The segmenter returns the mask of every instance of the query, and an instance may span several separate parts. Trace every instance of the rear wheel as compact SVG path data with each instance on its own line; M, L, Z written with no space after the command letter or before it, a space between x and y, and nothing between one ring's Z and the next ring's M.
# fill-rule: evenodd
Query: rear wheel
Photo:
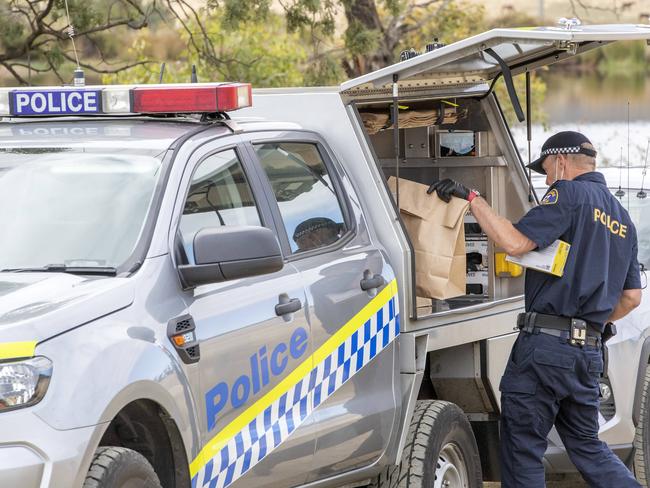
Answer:
M96 452L82 488L162 488L159 479L151 465L144 456L133 450L121 447L99 447Z
M640 409L639 421L636 430L634 444L635 451L634 458L634 472L637 479L643 486L647 486L650 481L650 365L646 366L644 379L641 392Z
M425 400L417 402L400 464L388 468L374 481L373 486L377 488L480 488L482 484L481 468L477 445L469 422L460 408L450 402Z

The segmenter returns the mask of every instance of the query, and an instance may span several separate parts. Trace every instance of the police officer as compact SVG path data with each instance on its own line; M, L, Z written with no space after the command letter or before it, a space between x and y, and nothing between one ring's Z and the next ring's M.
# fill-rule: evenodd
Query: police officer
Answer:
M498 215L477 192L449 179L436 182L429 188L447 202L451 196L468 199L473 214L485 233L508 254L518 256L535 249L544 249L559 238L571 245L563 276L559 277L528 269L525 280L525 313L519 316L518 325L521 331L513 347L501 384L501 475L503 488L518 487L535 488L545 486L542 459L547 447L547 436L554 423L572 461L591 487L619 488L640 486L626 467L598 437L599 378L603 370L601 335L607 323L620 319L640 304L641 295L636 232L627 212L608 190L603 175L595 171L596 152L588 139L578 132L566 131L553 135L543 145L540 158L529 165L531 169L545 175L549 188L540 205L532 209L516 225Z

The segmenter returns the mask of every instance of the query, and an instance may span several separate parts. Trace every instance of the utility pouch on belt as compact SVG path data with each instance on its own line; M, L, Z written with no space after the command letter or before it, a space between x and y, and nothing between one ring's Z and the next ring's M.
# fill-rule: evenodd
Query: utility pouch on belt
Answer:
M617 334L617 329L615 324L611 322L609 322L605 324L604 330L602 334L602 343L604 344L613 337Z
M584 346L587 336L587 324L584 320L572 318L571 320L570 335L570 343L573 345L577 345Z
M602 336L602 348L603 366L604 364L602 376L607 376L608 368L608 363L609 359L608 348L606 342L617 334L617 329L615 324L611 322L605 324L604 330Z

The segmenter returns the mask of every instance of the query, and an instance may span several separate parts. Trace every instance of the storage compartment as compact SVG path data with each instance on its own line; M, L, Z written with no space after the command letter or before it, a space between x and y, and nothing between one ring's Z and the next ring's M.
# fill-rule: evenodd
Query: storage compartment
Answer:
M451 178L479 191L499 214L516 222L526 211L529 205L526 188L521 185L521 179L514 174L519 161L507 161L494 133L507 134L505 126L494 128L495 121L502 121L500 114L494 114L496 106L485 100L470 98L454 98L410 101L400 100L399 128L399 153L396 159L390 102L377 102L356 105L383 176L387 179L392 176L417 182L427 186L440 179ZM466 277L465 294L444 300L427 297L416 297L417 318L438 313L523 295L523 277L496 276L494 270L495 252L501 252L484 233L472 215L468 213L464 219L466 258ZM397 194L392 194L397 205ZM417 271L418 260L414 264Z

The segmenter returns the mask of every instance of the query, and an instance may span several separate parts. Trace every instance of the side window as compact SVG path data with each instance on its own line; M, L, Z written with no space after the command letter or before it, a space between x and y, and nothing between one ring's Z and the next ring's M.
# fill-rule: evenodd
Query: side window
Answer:
M255 150L268 177L276 198L293 253L311 250L329 245L340 239L347 229L339 201L333 184L316 145L308 143L278 143L255 144Z
M194 263L193 240L196 233L203 228L228 225L261 225L260 219L250 187L240 161L235 150L231 149L208 156L198 165L193 175L180 222L180 231L185 252L190 263Z

